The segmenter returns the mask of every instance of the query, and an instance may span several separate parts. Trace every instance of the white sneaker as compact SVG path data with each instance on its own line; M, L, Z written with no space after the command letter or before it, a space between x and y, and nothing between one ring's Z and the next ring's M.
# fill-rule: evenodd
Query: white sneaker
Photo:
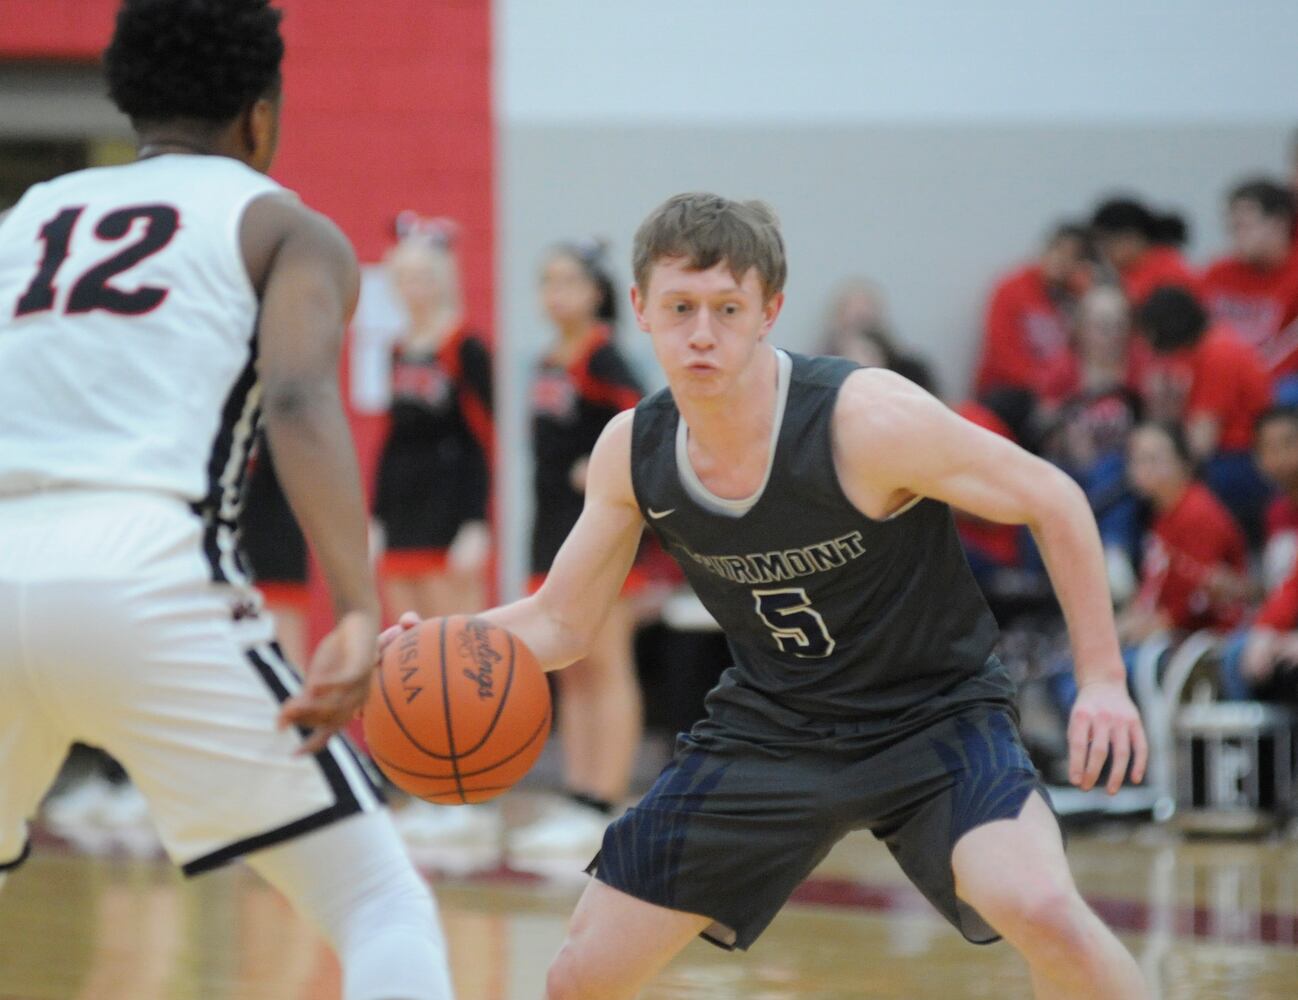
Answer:
M511 862L516 859L525 860L539 858L565 858L580 857L587 860L599 850L605 830L611 818L592 808L570 801L565 801L535 822L511 831L508 837L508 849Z
M456 806L438 805L415 800L411 802L393 816L400 835L408 845L425 847L443 845L498 846L501 827L499 813L494 807L483 805L466 805Z
M42 811L45 822L58 833L100 826L106 810L114 797L115 786L101 775L91 775L70 789L46 800Z

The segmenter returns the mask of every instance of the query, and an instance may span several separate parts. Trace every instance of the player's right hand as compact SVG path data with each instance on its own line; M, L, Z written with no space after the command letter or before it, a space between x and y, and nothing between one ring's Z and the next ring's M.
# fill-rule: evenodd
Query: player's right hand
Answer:
M387 647L404 632L420 624L421 620L414 611L406 611L400 617L397 624L383 631L377 638L378 658L382 656Z
M329 738L353 718L365 702L375 661L374 651L377 638L377 619L371 612L355 611L344 615L333 630L321 641L307 669L303 690L283 704L278 721L280 729L293 725L311 730L296 753L301 755L314 754L323 749Z

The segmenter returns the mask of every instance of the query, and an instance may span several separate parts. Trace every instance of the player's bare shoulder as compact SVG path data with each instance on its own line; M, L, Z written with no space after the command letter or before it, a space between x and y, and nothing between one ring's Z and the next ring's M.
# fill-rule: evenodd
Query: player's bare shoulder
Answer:
M587 492L589 496L598 496L603 500L637 509L631 470L632 433L635 410L627 410L618 414L607 423L592 451L587 479Z
M922 464L944 434L944 423L954 417L944 404L905 377L884 369L871 368L855 371L844 381L836 401L833 422L833 450L836 467L845 492L857 507L870 517L886 517L915 496L912 485L917 465Z
M275 192L264 195L250 204L244 214L240 230L240 245L250 277L260 296L273 267L283 255L310 259L337 277L346 281L348 287L359 286L359 267L354 249L343 231L327 216L310 208L288 192Z
M903 376L883 368L863 368L852 373L843 383L836 402L834 417L834 434L836 443L849 449L868 447L874 451L894 445L907 445L913 442L917 433L922 435L933 421L940 418L946 410L945 406L929 393Z

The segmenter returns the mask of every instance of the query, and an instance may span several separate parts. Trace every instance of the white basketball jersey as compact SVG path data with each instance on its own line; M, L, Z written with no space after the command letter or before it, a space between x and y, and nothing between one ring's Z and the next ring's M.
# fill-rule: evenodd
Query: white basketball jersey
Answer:
M221 156L165 155L127 165L81 171L32 187L0 224L0 496L64 487L142 490L177 496L203 510L210 521L232 521L255 425L260 393L254 365L258 299L246 273L239 242L240 219L251 200L283 188L240 162Z

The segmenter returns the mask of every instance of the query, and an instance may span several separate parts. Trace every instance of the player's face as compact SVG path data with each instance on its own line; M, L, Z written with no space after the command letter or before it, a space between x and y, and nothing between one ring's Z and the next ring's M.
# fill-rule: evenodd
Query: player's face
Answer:
M1176 494L1188 480L1188 471L1181 461L1172 442L1165 433L1156 428L1146 427L1133 432L1128 447L1128 473L1132 486L1139 495L1149 499L1156 499Z
M1083 300L1077 322L1077 342L1078 352L1085 360L1100 364L1118 363L1125 355L1130 335L1130 316L1125 300L1120 293L1114 290L1104 289L1094 291Z
M415 246L402 244L390 257L388 263L394 287L409 312L415 315L425 315L436 309L440 302L440 289L437 277L437 269L430 250Z
M855 285L842 290L834 304L832 322L834 329L841 331L863 329L886 325L886 304L878 291L865 285Z
M646 289L632 288L632 301L640 328L651 335L654 351L675 394L710 398L725 394L753 361L758 347L770 332L783 304L783 292L766 300L757 270L751 269L737 281L725 261L705 271L690 269L682 258L658 260L651 269Z
M1074 285L1083 277L1084 267L1083 247L1081 241L1071 236L1063 236L1053 241L1042 254L1041 263L1042 274L1047 282L1054 285Z
M567 254L560 253L553 256L546 262L541 274L541 302L546 315L554 325L561 327L593 322L599 307L600 290L581 263Z
M1229 207L1228 222L1235 254L1246 262L1267 263L1285 254L1289 239L1286 219L1268 217L1256 203L1246 200L1238 200Z
M1136 263L1147 249L1147 243L1141 236L1131 233L1121 233L1102 236L1097 241L1100 252L1115 269L1124 270Z
M1298 424L1288 419L1272 419L1264 425L1258 435L1256 445L1257 460L1263 475L1286 491L1298 486Z

